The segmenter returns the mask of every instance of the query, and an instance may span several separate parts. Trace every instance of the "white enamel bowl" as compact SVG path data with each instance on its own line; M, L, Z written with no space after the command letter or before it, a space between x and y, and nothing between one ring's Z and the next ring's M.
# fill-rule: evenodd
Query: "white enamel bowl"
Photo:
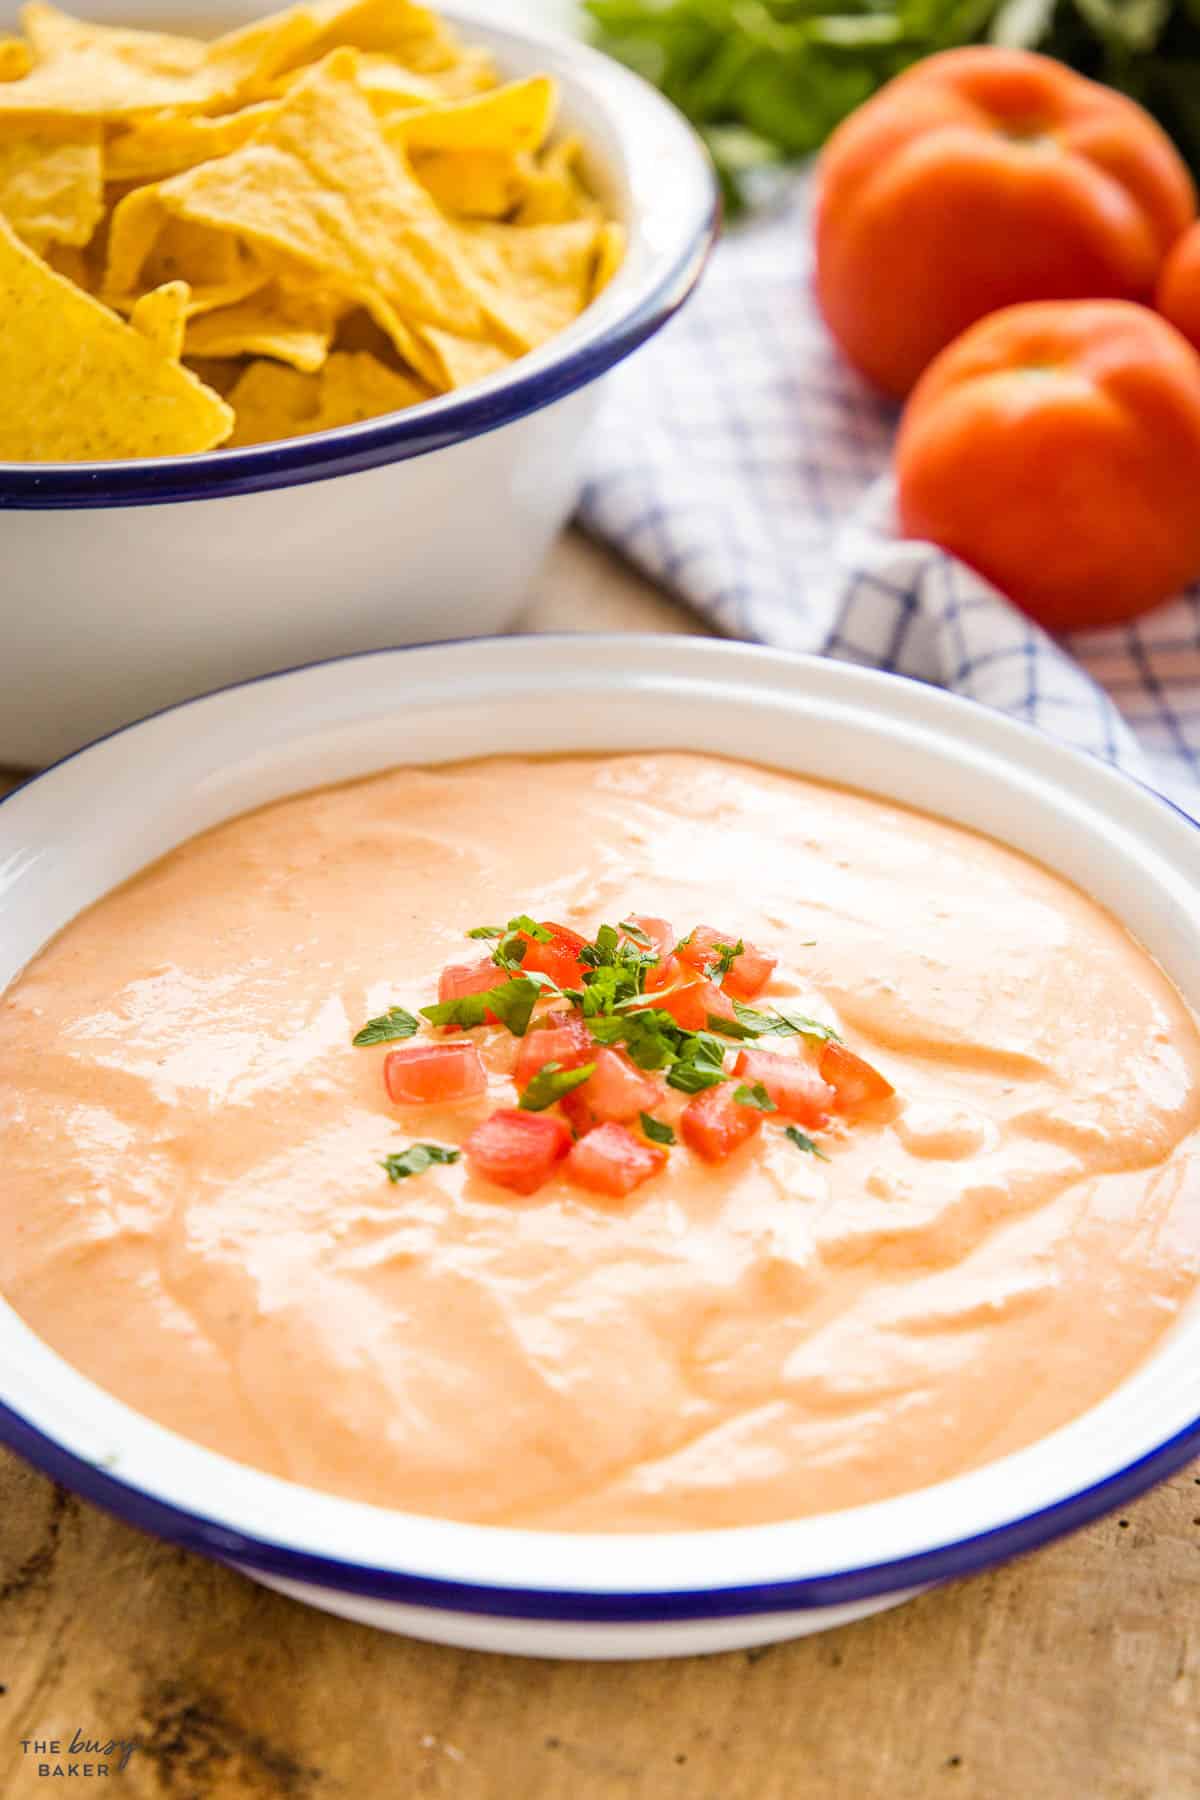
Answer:
M1200 1006L1200 838L1185 816L1123 777L1019 725L924 686L850 666L714 642L636 637L504 639L380 653L302 669L185 704L108 738L61 764L0 805L0 986L78 910L190 835L274 798L394 765L496 753L683 747L755 759L909 803L992 835L1067 875L1122 918L1196 1006ZM1200 1306L1187 1311L1140 1370L1099 1406L1030 1448L960 1478L873 1505L767 1526L669 1535L574 1535L503 1529L415 1517L323 1495L234 1463L149 1422L72 1370L0 1303L0 1437L47 1472L134 1523L227 1562L316 1605L386 1628L467 1646L566 1657L631 1657L722 1650L819 1630L894 1603L921 1586L978 1569L1089 1521L1178 1467L1200 1448Z
M150 709L231 681L341 652L497 631L509 625L527 592L531 575L578 498L584 441L601 392L598 378L666 322L694 286L714 237L718 207L707 153L679 114L649 86L616 64L570 39L499 28L480 9L446 8L466 39L489 46L506 73L549 72L560 83L562 124L581 135L590 152L589 172L629 231L628 258L611 285L573 326L500 376L396 415L276 444L186 457L85 464L0 464L0 548L4 573L0 618L0 764L38 766ZM71 0L70 9L109 23L193 26L197 9L160 0ZM270 10L266 0L215 0L212 29ZM16 0L0 0L0 32L16 28Z

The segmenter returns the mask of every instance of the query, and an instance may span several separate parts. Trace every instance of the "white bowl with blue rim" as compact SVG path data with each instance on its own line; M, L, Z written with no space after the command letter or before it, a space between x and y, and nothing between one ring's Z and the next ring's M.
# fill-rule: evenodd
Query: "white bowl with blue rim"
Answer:
M654 89L614 62L564 36L499 27L486 13L454 5L445 12L466 39L488 47L505 75L549 72L561 87L560 127L579 133L587 148L587 173L629 232L626 261L606 290L569 328L498 376L396 414L272 444L179 457L69 464L0 463L0 529L4 566L0 621L0 763L35 767L152 708L230 681L335 653L503 630L519 610L537 565L578 499L586 433L601 395L599 378L664 324L695 285L715 236L719 208L712 164L688 124ZM196 15L161 0L73 0L72 9L108 24L171 25L173 9L189 29ZM268 0L215 0L213 32L269 10ZM0 31L17 29L18 5L1 0Z
M1200 1010L1200 843L1195 822L1124 776L1023 726L924 685L843 664L699 639L583 636L488 640L356 656L243 685L166 711L74 755L0 804L0 988L79 910L191 835L276 798L394 766L492 754L685 748L753 759L929 810L1041 859L1119 917ZM841 1512L743 1528L651 1534L576 1534L500 1528L415 1516L319 1493L231 1461L147 1420L70 1367L0 1301L0 1439L49 1474L130 1522L227 1563L304 1601L386 1629L469 1647L560 1657L637 1657L727 1650L819 1630L891 1605L927 1585L974 1572L1085 1524L1134 1496L1200 1452L1200 1300L1185 1309L1144 1364L1097 1406L1030 1447L949 1481Z

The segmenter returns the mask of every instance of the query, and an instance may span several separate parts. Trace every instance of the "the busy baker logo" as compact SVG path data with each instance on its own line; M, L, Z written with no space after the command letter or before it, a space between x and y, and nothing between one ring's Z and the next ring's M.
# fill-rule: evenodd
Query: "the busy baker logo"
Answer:
M40 1779L86 1779L112 1777L125 1770L136 1748L134 1741L90 1733L77 1727L69 1737L20 1739L22 1755L35 1763L36 1776Z

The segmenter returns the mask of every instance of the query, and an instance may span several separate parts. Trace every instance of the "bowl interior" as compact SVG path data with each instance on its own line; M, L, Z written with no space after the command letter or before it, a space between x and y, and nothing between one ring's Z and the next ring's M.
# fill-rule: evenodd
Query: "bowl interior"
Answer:
M991 834L1072 879L1123 919L1200 1011L1200 942L1195 824L1118 774L1002 717L918 684L844 665L700 640L572 637L499 640L378 653L275 676L172 709L80 752L0 805L0 986L10 981L49 936L86 905L175 844L219 821L283 795L387 767L512 751L555 752L676 747L733 755L871 791ZM1200 1302L1189 1307L1148 1362L1099 1406L1032 1447L947 1483L870 1506L779 1525L663 1536L561 1536L416 1518L313 1493L232 1463L142 1419L69 1368L0 1304L0 1401L55 1443L139 1489L212 1522L218 1545L251 1539L364 1567L417 1571L440 1579L604 1593L768 1584L900 1561L1003 1528L1116 1479L1187 1432L1200 1422Z

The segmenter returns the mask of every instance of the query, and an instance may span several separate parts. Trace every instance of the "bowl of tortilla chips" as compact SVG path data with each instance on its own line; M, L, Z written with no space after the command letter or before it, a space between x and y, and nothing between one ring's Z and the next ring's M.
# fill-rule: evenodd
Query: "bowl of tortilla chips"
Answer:
M661 326L695 286L715 234L718 208L711 165L693 132L663 98L629 72L572 40L496 26L483 12L438 14L412 0L302 0L280 12L226 0L208 24L146 0L79 0L83 18L36 0L0 11L0 507L6 571L0 687L0 762L40 764L137 715L228 681L343 652L495 631L510 623L538 561L575 502L599 378Z

